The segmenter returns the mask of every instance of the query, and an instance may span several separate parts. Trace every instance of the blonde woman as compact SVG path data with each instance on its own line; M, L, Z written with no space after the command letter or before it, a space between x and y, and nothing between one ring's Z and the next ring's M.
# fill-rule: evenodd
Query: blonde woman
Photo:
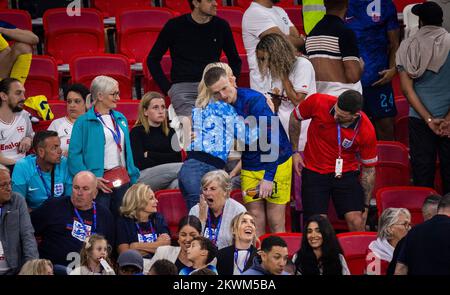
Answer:
M174 129L170 128L167 119L167 113L164 96L157 92L148 92L142 98L139 105L139 117L130 133L131 145L135 165L140 171L140 176L138 181L147 184L155 191L163 189L173 189L178 188L178 182L177 175L182 165L180 147Z
M138 183L129 188L124 197L122 205L120 209L121 216L117 219L116 238L116 242L119 254L129 249L133 249L139 251L144 258L144 265L146 258L151 258L159 246L170 245L170 233L166 222L162 214L157 212L157 206L158 202L153 192L149 186L142 183Z
M246 211L244 206L230 197L231 185L231 180L229 175L223 170L215 170L207 173L202 177L201 182L202 193L199 199L199 203L190 210L189 215L193 215L199 218L202 224L202 235L208 238L220 249L230 246L233 242L233 238L230 226L233 218L238 214Z
M252 215L248 212L243 212L234 217L231 223L231 230L233 238L233 244L220 250L219 251L217 257L217 268L219 275L240 275L252 266L254 258L257 254L257 250L255 246L256 238L256 230L255 221Z
M53 269L53 265L51 261L46 259L33 259L28 261L22 266L22 267L18 275L54 275Z
M107 76L97 76L92 81L89 94L86 103L89 107L92 101L93 106L84 114L79 117L75 122L70 140L68 161L69 171L72 175L76 175L79 171L90 170L97 178L97 188L99 192L96 198L96 202L106 207L117 217L123 196L130 185L136 182L139 176L139 171L134 164L129 136L127 120L123 114L114 110L120 100L119 85L115 79Z

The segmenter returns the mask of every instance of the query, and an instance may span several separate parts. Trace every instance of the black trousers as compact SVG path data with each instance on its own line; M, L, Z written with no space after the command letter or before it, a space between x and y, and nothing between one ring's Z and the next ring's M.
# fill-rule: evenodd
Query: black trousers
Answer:
M412 167L414 185L419 186L434 187L434 183L436 170L436 160L439 155L440 169L443 185L443 194L450 192L450 138L446 137L441 137L435 134L427 125L424 120L418 119L413 117L409 117L409 136L411 163Z

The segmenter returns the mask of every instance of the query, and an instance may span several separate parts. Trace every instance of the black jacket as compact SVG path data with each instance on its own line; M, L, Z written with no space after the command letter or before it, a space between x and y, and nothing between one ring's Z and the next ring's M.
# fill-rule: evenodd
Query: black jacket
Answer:
M233 245L220 249L217 256L217 263L216 267L219 275L233 275L234 265L234 255L235 247L236 246ZM253 264L254 258L257 253L257 249L252 245L250 248L250 254L245 266L244 271L248 270Z

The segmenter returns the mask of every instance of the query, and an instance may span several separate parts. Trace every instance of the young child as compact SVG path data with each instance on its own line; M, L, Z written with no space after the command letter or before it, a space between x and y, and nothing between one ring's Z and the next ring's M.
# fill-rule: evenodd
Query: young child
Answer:
M80 266L74 269L69 275L116 275L112 268L111 263L108 256L109 252L109 246L107 240L102 235L94 234L87 238L86 239L80 253Z
M217 255L218 250L216 246L207 238L202 236L198 236L193 239L190 246L187 250L187 259L193 263L193 267L186 267L181 270L179 274L182 275L189 275L198 270L203 268L207 268L213 271L217 274L215 263L216 262L212 263Z

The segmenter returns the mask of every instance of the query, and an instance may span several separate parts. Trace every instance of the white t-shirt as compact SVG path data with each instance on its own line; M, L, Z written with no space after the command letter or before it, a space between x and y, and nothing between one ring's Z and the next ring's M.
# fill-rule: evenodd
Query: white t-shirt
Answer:
M70 139L72 131L73 125L67 118L68 117L62 117L52 121L52 122L48 128L48 130L55 131L57 132L59 137L61 141L61 148L62 150L67 152L69 148Z
M289 76L289 79L293 86L295 91L306 94L306 98L317 92L316 87L315 72L311 63L307 58L301 57L297 57L297 60ZM281 122L287 134L289 135L289 118L295 106L289 101L282 101L278 113ZM270 74L264 78L263 93L274 92L275 88L279 89L279 93L285 96L287 95L283 88L281 80L272 80ZM299 145L298 147L299 151L303 151L307 140L307 129L311 119L301 121L301 132L299 140Z
M255 51L257 45L260 40L260 34L269 29L277 26L284 34L288 35L290 28L294 26L287 14L282 8L275 6L271 8L267 8L255 2L252 2L248 9L245 11L242 22L242 33L244 45L246 49L248 62L250 71L250 87L255 90L260 91L259 84L262 83L257 64Z
M118 166L125 166L125 156L124 149L125 151L124 139L124 135L120 127L118 128L120 132L121 136L120 135L122 151L119 155L119 150L117 145L111 132L107 127L109 127L112 131L116 132L115 128L110 115L108 114L101 116L106 126L102 124L104 132L105 139L104 162L104 169L108 170L114 168ZM118 158L120 154L121 159Z
M14 113L14 119L12 123L7 123L1 120L0 121L0 153L5 157L16 161L20 159L25 157L25 153L19 153L18 149L20 142L24 137L28 137L32 138L34 134L31 123L29 115L31 114L24 110L20 112Z

